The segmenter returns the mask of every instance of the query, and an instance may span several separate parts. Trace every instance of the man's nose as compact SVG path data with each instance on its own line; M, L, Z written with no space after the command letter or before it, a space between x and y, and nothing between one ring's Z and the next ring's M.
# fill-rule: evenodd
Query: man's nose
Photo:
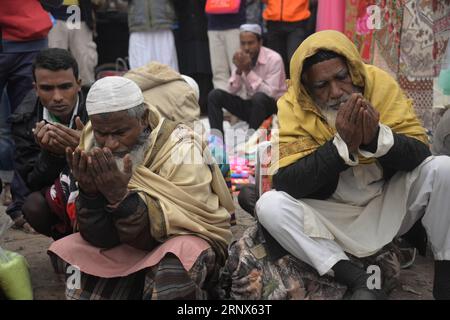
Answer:
M61 90L55 89L54 92L53 96L53 100L56 102L61 102L63 100L63 96L60 91Z
M104 147L108 148L113 152L118 148L119 144L118 140L113 136L112 135L108 135L105 141Z
M342 89L340 87L336 82L332 81L330 84L330 98L332 99L336 99L340 98L343 94L344 93Z

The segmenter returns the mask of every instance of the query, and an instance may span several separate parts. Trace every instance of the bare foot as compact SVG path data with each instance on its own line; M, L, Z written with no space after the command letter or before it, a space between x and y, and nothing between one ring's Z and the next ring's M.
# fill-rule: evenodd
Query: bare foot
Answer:
M11 227L14 229L20 230L26 233L34 234L38 234L25 219L22 214L20 216L13 220L14 221L14 225Z

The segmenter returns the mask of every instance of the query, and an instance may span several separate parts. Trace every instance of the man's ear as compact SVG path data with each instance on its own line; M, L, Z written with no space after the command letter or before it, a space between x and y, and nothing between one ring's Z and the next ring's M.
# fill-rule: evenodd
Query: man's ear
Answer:
M81 91L82 81L82 80L80 77L77 81L78 87L78 91Z
M141 124L145 127L147 127L149 124L149 118L148 120L150 110L149 110L148 106L145 110L144 114L142 116L141 120Z
M35 81L33 81L32 84L34 90L37 91L37 85Z

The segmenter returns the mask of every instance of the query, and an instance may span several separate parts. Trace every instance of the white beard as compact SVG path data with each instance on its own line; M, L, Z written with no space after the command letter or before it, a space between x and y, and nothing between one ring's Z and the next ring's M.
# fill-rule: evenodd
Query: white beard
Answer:
M130 159L132 162L132 172L134 173L137 167L138 166L143 163L149 144L150 143L145 143L143 144L138 146L134 148L133 149L129 154L130 155ZM124 158L119 158L121 157L114 156L115 161L118 168L123 172L124 168Z
M325 118L329 126L330 126L334 129L336 129L336 125L335 127L338 110L331 108L326 107L324 108L320 108L321 112Z
M132 172L134 173L137 167L143 163L145 156L150 145L149 134L151 133L144 131L140 136L137 143L129 153L132 164ZM119 170L123 172L124 168L124 159L114 155L114 159ZM94 138L94 146L99 147L97 143Z

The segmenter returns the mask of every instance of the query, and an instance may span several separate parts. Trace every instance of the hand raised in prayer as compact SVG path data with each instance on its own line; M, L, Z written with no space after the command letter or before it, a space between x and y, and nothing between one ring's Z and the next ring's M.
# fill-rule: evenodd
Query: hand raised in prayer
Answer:
M63 145L56 140L52 138L51 132L54 127L54 125L50 123L44 121L36 123L36 127L32 130L35 138L36 143L38 144L40 148L48 151L55 154L64 155L66 146Z
M77 129L75 130L58 123L53 124L48 133L50 137L50 142L54 141L54 143L58 143L61 146L63 146L63 154L66 147L70 147L74 149L77 147L80 141L81 133L84 127L84 126L79 117L78 116L75 120Z
M362 142L363 136L362 127L361 123L363 122L363 99L361 95L355 93L344 103L342 103L338 111L336 119L336 130L347 145L350 153L356 152Z
M371 104L367 100L363 100L363 115L362 128L363 134L362 145L368 145L377 136L379 127L379 112L373 108Z
M71 129L61 124L57 123L48 123L44 121L39 122L33 130L34 135L36 143L43 149L55 154L64 155L66 147L70 147L74 149L78 146L82 128L84 127L79 117L77 117L75 121L76 121L77 130Z
M125 198L128 193L128 184L132 175L132 162L129 154L126 155L123 160L124 165L123 172L119 169L111 151L107 148L102 149L97 147L91 151L89 159L88 166L92 176L94 176L95 185L99 191L103 194L110 204L116 204L121 202Z
M251 65L252 63L250 55L242 51L238 51L234 54L233 58L233 62L237 68L236 73L240 75L242 72L247 73L251 70Z
M93 176L89 173L88 166L88 160L89 156L87 152L84 151L77 147L74 152L72 148L68 147L66 149L66 159L74 177L77 181L79 187L85 194L93 196L98 194L98 190L95 184Z

